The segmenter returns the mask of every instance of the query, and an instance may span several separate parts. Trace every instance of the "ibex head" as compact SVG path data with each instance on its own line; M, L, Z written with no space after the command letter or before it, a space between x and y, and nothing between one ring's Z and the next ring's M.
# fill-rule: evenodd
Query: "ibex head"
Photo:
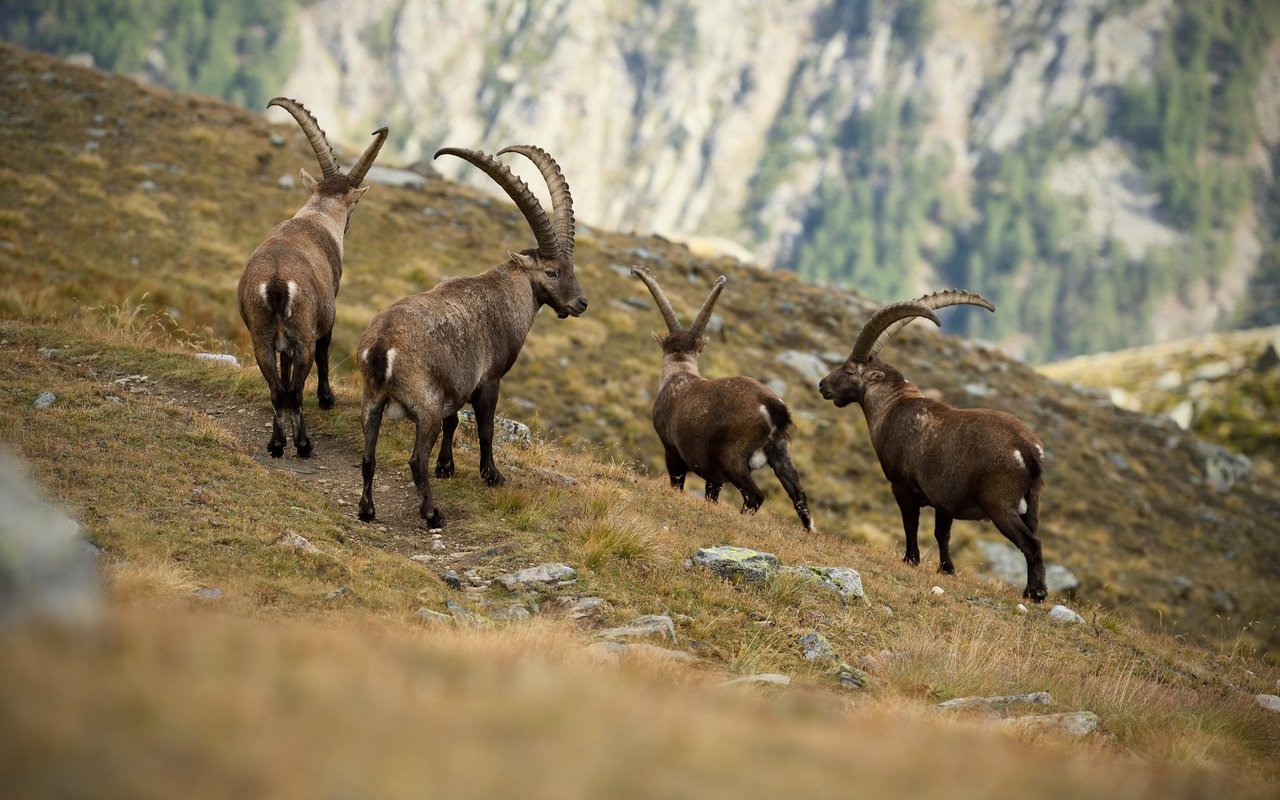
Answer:
M916 300L898 302L881 308L864 325L847 360L818 383L818 387L823 397L840 407L863 402L868 388L887 379L903 379L900 372L877 357L878 353L895 334L917 317L922 317L940 326L940 321L934 311L940 308L961 304L977 305L994 312L994 306L979 294L958 290L947 290L924 296Z
M476 166L496 181L516 204L530 226L538 244L538 248L508 253L510 262L529 278L536 303L550 306L561 319L571 316L577 317L585 312L588 302L577 280L574 269L574 226L573 203L568 184L554 159L541 148L531 145L513 145L500 150L498 155L513 152L529 158L539 170L547 184L551 198L553 218L549 219L541 204L532 193L526 183L493 157L480 151L461 148L441 148L434 157L444 154L457 156Z
M268 103L268 107L277 106L291 114L305 133L315 153L322 171L322 178L318 181L304 169L299 170L301 181L317 203L340 218L349 227L350 214L368 188L359 186L372 165L388 135L388 130L385 125L373 132L374 139L348 173L344 175L338 165L324 132L320 129L314 116L298 101L282 97L275 97Z
M654 332L653 336L662 348L665 355L687 354L696 359L708 341L702 334L711 316L712 310L727 281L725 276L718 277L689 329L683 329L673 308L664 291L650 272L642 267L633 267L631 273L642 281L650 291L668 327L668 333L664 335Z

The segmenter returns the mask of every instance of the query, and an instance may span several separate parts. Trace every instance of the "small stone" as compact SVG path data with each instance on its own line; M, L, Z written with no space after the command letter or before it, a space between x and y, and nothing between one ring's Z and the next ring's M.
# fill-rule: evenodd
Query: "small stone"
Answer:
M719 547L701 548L693 555L693 563L710 569L720 576L736 580L740 579L750 583L764 583L777 571L779 564L777 557L772 554L734 546L717 546Z
M824 361L817 355L794 350L785 350L776 357L776 361L797 371L807 381L811 384L815 384L824 378L830 370Z
M968 394L974 397L983 398L992 394L992 390L984 383L973 382L962 385L963 390Z
M1268 711L1280 713L1280 696L1269 694L1256 694L1253 699L1259 706Z
M195 354L195 357L199 359L224 363L230 366L238 367L239 363L237 357L231 354L221 354L200 352Z
M758 684L762 684L782 686L787 686L791 683L791 679L785 675L774 673L762 673L737 678L719 683L722 687L738 685Z
M935 706L940 710L949 711L980 711L1008 716L1014 707L1026 705L1048 706L1053 704L1052 696L1047 692L1040 691L1026 694L984 697L976 696L958 698L939 703Z
M464 607L460 604L450 598L446 603L446 608L455 621L470 627L479 627L483 625L485 621L483 617L476 613Z
M1049 617L1057 622L1083 624L1086 622L1085 618L1073 610L1063 605L1054 605L1049 612Z
M439 553L444 552L447 548L442 539L431 539L428 544L428 549L433 553Z
M419 620L435 624L444 624L451 623L452 619L449 615L438 612L425 607L421 607L415 611L415 617Z
M280 177L277 181L277 185L280 189L291 190L295 188L296 184L294 177L287 174Z
M606 609L608 605L604 599L597 597L580 597L567 600L568 612L571 618L578 619L582 619L602 611Z
M894 614L893 610L890 606L886 605L881 605L881 613L887 618L893 618Z
M157 184L153 181L149 180L144 180L138 183L138 188L143 191L148 193L156 191L158 188Z
M333 601L347 598L358 599L356 593L348 586L342 586L335 590L328 592L325 596L325 601Z
M320 553L320 550L305 538L293 531L285 531L278 536L274 544L288 548L299 549L307 552L316 553Z
M676 642L677 638L674 623L668 615L643 615L632 620L626 625L599 631L594 634L595 638L604 639L639 638L650 636L655 636L668 639L672 642Z
M454 589L460 590L464 587L462 579L454 569L446 569L440 578L449 586Z
M765 382L766 387L771 391L779 398L785 398L789 388L785 382L777 378L771 378Z
M1029 609L1025 604L1019 603L1016 607L1019 613L1025 614L1029 614Z
M796 575L838 593L842 599L856 598L865 602L867 599L863 587L860 574L854 569L842 567L787 566L780 569L783 574Z
M221 600L224 595L221 589L216 587L204 587L194 590L193 595L199 598L212 601Z
M813 630L799 639L799 643L802 649L803 657L807 660L813 662L836 662L840 661L839 655L824 635L817 630Z
M274 147L280 148L285 146L286 142L285 137L278 133L271 133L268 142Z
M1201 365L1194 370L1192 374L1192 380L1216 381L1231 374L1234 370L1233 366L1227 361L1217 361Z
M37 396L33 404L36 409L47 409L51 407L57 399L55 394L50 391L44 391Z
M1055 733L1077 738L1082 738L1097 729L1099 722L1097 715L1088 711L1078 711L1065 713L1017 717L1001 720L999 724L1003 728L1023 732L1046 733Z
M565 580L576 578L576 571L571 567L565 564L556 562L544 564L524 569L497 577L499 582L511 592L520 587L526 587L556 583Z
M1225 613L1230 613L1236 611L1236 604L1233 597L1225 591L1218 590L1210 593L1210 598L1218 611Z
M933 586L930 591L932 595L937 596L941 596L945 594L945 590L939 586Z
M1163 373L1154 381L1153 385L1156 390L1164 392L1172 391L1182 385L1183 381L1181 373L1176 370L1170 370Z
M491 615L492 619L503 621L522 621L530 619L531 615L528 609L521 606L514 605L500 609Z

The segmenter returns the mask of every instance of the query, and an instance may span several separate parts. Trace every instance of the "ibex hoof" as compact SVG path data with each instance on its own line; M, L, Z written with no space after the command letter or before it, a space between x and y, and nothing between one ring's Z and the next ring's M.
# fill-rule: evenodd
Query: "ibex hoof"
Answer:
M297 443L296 448L298 457L303 458L308 458L312 455L313 449L310 439Z
M452 461L446 464L437 464L435 471L435 477L441 479L445 479L453 477L455 473L455 465Z
M375 510L372 504L366 506L362 503L358 512L358 519L363 522L370 522L376 518Z
M951 575L955 575L955 568L951 563L947 562L948 563L941 563L939 566L939 572L942 574Z
M492 486L498 486L506 484L506 478L495 468L489 468L481 471L482 476L487 485Z
M440 512L438 508L433 508L429 514L422 514L423 519L425 520L429 529L439 529L444 527L446 522L445 518Z
M284 446L283 442L278 443L272 442L268 444L267 450L270 456L274 458L280 458L283 456Z
M1029 587L1024 590L1023 597L1037 603L1043 602L1047 596L1047 590L1043 588L1032 589Z
M331 409L335 406L336 400L334 395L331 393L318 393L318 405L320 409L325 410Z
M920 557L918 553L914 554L908 553L903 557L903 562L917 567L920 563Z

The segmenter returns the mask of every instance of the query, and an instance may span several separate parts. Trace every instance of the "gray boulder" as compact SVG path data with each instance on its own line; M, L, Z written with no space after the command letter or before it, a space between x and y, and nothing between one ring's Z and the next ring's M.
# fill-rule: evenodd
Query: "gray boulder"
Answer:
M1049 613L1049 617L1058 622L1076 624L1083 624L1086 622L1085 618L1073 610L1061 604L1052 607Z
M599 631L594 634L596 638L613 640L620 639L642 638L654 636L676 642L677 638L674 623L669 615L643 615L632 620L626 625Z
M787 686L792 682L788 676L776 673L761 673L759 674L745 676L725 681L718 685L723 687L741 685L758 685L762 684L766 685Z
M785 350L776 357L778 362L795 370L811 383L815 384L824 378L830 370L824 361L817 355L794 350Z
M773 554L735 546L719 546L699 549L692 558L693 564L707 568L719 575L734 580L741 580L751 583L765 583L777 572L779 565L777 557Z
M532 442L531 432L527 425L516 421L500 417L495 417L494 424L494 441L500 444L512 444L525 449L530 446ZM467 426L475 426L474 412L465 409L458 412L459 424Z
M937 704L936 709L947 711L979 711L1006 716L1016 707L1030 705L1047 706L1053 703L1051 695L1047 692L1035 692L1026 694L984 697L973 696L957 698Z
M413 171L382 166L375 163L366 174L365 181L369 183L397 188L421 189L425 187L426 181L425 177Z
M497 580L506 588L511 591L521 588L535 588L576 578L576 571L571 567L562 563L554 562L524 569L498 577Z
M988 570L996 577L1012 585L1020 587L1025 586L1027 575L1025 556L1014 546L1005 542L979 540L976 544L986 561ZM1046 564L1046 583L1048 591L1052 593L1071 591L1080 586L1080 580L1067 567L1057 564Z
M82 537L78 524L67 515L44 502L9 455L0 450L0 629L11 626L25 619L39 617L75 624L86 624L95 621L101 613L103 593L96 567L96 550Z
M834 591L844 600L855 598L865 602L867 599L859 573L854 569L841 567L788 566L780 568L782 573L797 576Z
M1097 715L1088 711L1077 711L1057 714L1023 716L1001 720L999 724L1003 728L1025 733L1042 733L1062 735L1074 738L1081 738L1091 733L1097 729L1099 722Z
M1253 697L1257 705L1268 711L1280 713L1280 696L1268 694L1258 694Z
M56 400L56 395L50 391L44 391L37 396L33 403L34 407L41 410L50 408Z
M805 659L812 662L839 662L840 658L837 652L825 636L818 631L814 630L800 638L799 642Z
M1242 454L1234 453L1219 445L1197 440L1196 446L1201 456L1205 477L1214 488L1221 492L1228 492L1239 482L1247 480L1252 473L1253 465L1249 458Z
M277 537L274 543L285 548L297 549L312 553L320 553L321 551L304 537L292 531L285 531Z
M627 643L612 641L600 641L587 646L584 651L594 658L605 663L615 664L622 658L630 656L682 663L693 663L700 660L691 654L646 643Z

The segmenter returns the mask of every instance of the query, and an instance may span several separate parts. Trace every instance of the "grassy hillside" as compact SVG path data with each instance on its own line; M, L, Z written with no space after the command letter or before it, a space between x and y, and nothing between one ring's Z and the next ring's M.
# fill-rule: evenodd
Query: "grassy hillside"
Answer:
M1018 612L1018 590L982 577L974 538L991 532L973 523L957 529L958 577L901 564L897 517L856 415L822 406L808 380L775 361L780 350L844 351L867 307L855 297L809 289L788 278L696 258L680 246L595 232L580 237L577 261L593 307L581 320L540 319L507 386L501 413L532 422L542 434L529 449L499 448L510 485L488 490L477 475L474 433L461 430L458 477L436 484L450 523L436 549L415 518L408 472L409 426L384 426L376 524L357 523L358 397L353 381L339 379L333 412L308 411L318 454L308 461L265 459L266 391L256 371L193 359L191 349L243 348L232 296L243 259L263 233L302 201L275 181L311 161L301 138L274 150L263 121L219 103L142 91L130 83L3 48L0 187L0 440L50 493L75 512L97 545L112 604L95 636L35 628L7 633L0 649L0 768L14 793L131 796L344 793L399 796L438 786L446 793L599 796L910 793L985 796L1015 787L1056 796L1270 796L1280 780L1276 718L1249 695L1276 691L1275 629L1245 622L1274 619L1276 486L1263 478L1220 492L1206 485L1194 439L1046 380L1024 366L942 336L907 331L890 352L916 382L966 403L965 384L989 386L982 403L1019 412L1043 435L1050 454L1045 553L1083 574L1081 626L1054 623L1040 607ZM725 332L707 348L706 371L783 379L799 423L794 447L823 532L805 535L777 489L754 518L668 490L646 414L659 359L647 331L661 322L634 281L611 267L636 261L652 267L680 306L693 306L719 271L732 277L721 306ZM530 237L511 207L433 179L421 192L374 187L353 220L335 352L347 354L375 308L451 273L476 271ZM862 605L785 575L760 586L734 585L684 563L697 547L732 543L776 553L785 564L844 565L860 570L871 602ZM933 703L962 695L1051 691L1054 711L1093 711L1101 728L1079 743L934 711ZM640 651L613 668L583 653L594 631L656 612L672 615L677 640L659 642L697 658L692 664ZM867 674L866 688L852 691L802 655L797 639L814 629ZM490 580L507 571L551 560L574 566L576 584L513 594ZM790 675L788 690L718 688L724 679L764 671ZM445 612L450 602L479 615L476 628L425 622L418 609ZM600 596L605 607L575 620L564 600ZM1218 615L1206 595L1225 586L1242 611ZM308 538L318 553L274 544L288 530ZM515 604L535 614L528 622L494 621ZM1183 598L1166 581L1181 573L1196 581ZM451 568L472 586L458 591L441 579ZM44 411L31 402L46 389L59 398ZM194 598L196 587L218 587L221 600Z

